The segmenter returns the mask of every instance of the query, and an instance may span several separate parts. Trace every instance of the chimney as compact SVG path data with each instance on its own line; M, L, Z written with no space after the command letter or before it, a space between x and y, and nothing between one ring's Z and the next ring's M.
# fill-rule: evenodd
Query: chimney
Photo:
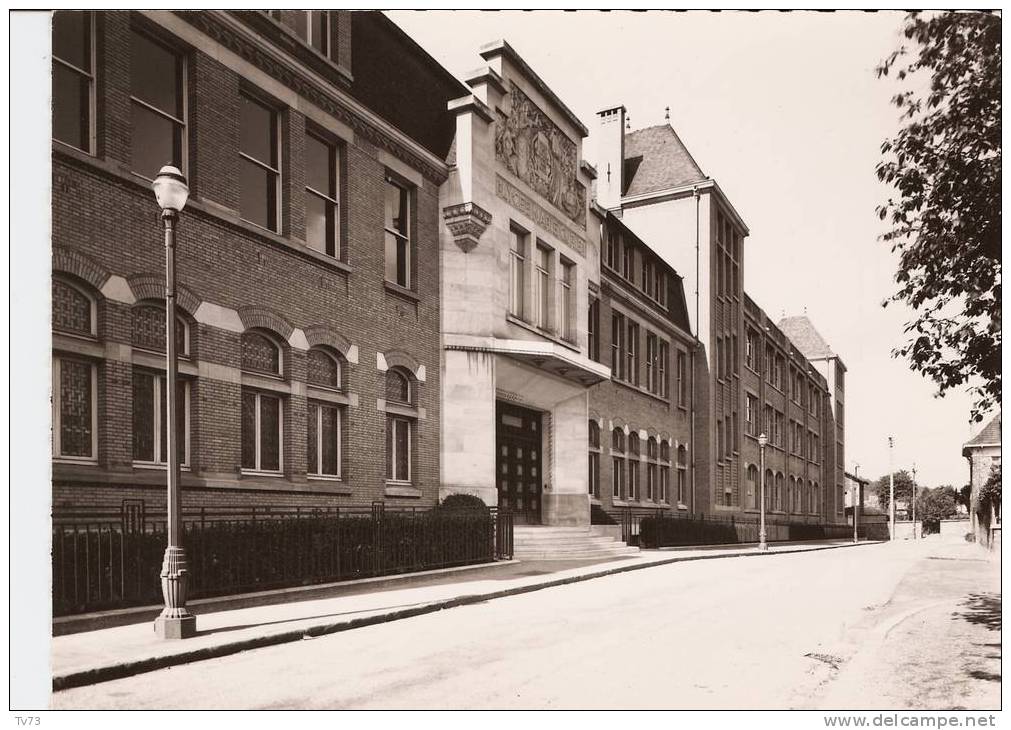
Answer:
M624 152L624 139L626 123L626 108L620 104L598 112L599 125L597 132L597 203L606 209L613 209L620 207L623 184Z

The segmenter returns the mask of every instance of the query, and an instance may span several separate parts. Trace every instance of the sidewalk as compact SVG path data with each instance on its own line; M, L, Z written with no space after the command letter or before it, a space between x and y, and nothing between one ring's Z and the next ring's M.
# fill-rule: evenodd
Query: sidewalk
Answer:
M197 636L183 641L166 641L155 638L150 618L142 612L135 614L140 622L53 637L50 649L54 691L94 683L260 647L299 640L565 584L676 562L737 557L756 557L857 546L844 540L769 545L769 553L760 553L751 545L666 549L603 562L575 561L516 561L379 579L368 582L358 581L190 604L197 615Z

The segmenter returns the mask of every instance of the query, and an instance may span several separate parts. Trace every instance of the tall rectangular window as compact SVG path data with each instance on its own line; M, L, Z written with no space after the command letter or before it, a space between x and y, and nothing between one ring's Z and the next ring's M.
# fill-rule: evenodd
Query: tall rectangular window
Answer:
M668 376L669 344L663 340L659 340L657 363L657 367L658 395L666 399L669 395Z
M661 306L666 307L667 303L667 287L666 274L661 270L659 265L658 265L655 272L655 282L654 286L655 292L655 299Z
M608 231L606 238L606 253L605 260L608 267L616 271L618 268L618 235L612 231Z
M310 476L341 478L342 456L342 412L340 408L326 403L309 401L307 407L307 471Z
M639 342L639 324L632 322L628 322L628 334L626 354L626 374L627 382L635 385L639 385L639 361L640 357Z
M679 350L677 354L677 374L678 404L686 407L688 399L687 366L687 358L684 352Z
M757 397L750 394L746 394L746 399L745 403L746 409L745 415L746 419L746 428L749 435L757 436L758 402Z
M510 313L519 318L524 318L525 274L525 266L527 251L527 234L512 227L510 237Z
M645 370L646 368L646 385L648 390L652 393L657 393L657 378L656 374L657 356L657 338L653 333L647 332L646 337Z
M719 379L724 379L725 375L724 340L721 338L717 338L716 343L716 350L718 367L717 368L717 374Z
M387 480L398 482L411 482L411 435L412 421L406 418L389 415L387 419Z
M630 282L634 283L634 247L630 245L626 244L623 249L622 272L623 277Z
M150 464L167 464L167 424L166 377L162 374L141 370L134 370L133 379L133 462ZM181 379L177 382L176 411L176 439L179 464L188 464L188 422L189 384Z
M537 244L534 262L535 269L534 274L534 296L533 294L535 312L534 325L546 331L550 326L551 274L551 250L541 245Z
M619 379L624 379L625 375L625 361L624 354L625 332L625 320L622 314L612 313L611 363L612 377Z
M281 472L282 432L282 410L280 397L267 393L243 389L241 399L241 430L242 434L241 455L241 465L243 470L261 472Z
M154 179L163 165L170 163L185 172L185 156L186 112L184 56L146 35L135 30L132 34L130 67L131 81L131 170L147 179Z
M588 310L588 356L593 360L599 362L600 357L599 352L599 300L592 298Z
M53 14L52 49L52 126L53 138L88 153L93 152L92 140L94 129L94 17L91 12L58 11Z
M641 287L645 295L653 299L655 282L653 274L653 262L647 259L644 254L642 265L642 276Z
M330 43L330 17L328 11L319 10L303 11L295 13L295 28L300 37L309 45L320 53L326 56L331 56Z
M411 242L410 238L411 196L408 188L387 177L384 200L385 204L385 223L386 279L405 288L411 288Z
M54 458L93 461L97 458L97 409L96 405L97 377L95 366L86 361L54 356L52 369L53 449Z
M311 248L336 258L341 256L339 234L339 150L338 146L312 134L307 134L305 140L306 184L305 208L306 243Z
M279 152L278 115L275 110L248 96L243 95L240 122L240 214L243 219L274 232L279 232L280 167Z
M562 259L561 264L559 323L559 334L563 339L571 341L575 340L574 314L575 310L575 265Z

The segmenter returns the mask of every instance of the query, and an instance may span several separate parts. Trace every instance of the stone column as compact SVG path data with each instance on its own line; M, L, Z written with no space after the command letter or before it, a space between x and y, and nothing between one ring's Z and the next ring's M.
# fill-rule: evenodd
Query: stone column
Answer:
M590 519L587 466L588 458L588 391L582 391L577 394L555 404L550 410L550 481L543 494L542 501L542 522L547 525L588 526Z

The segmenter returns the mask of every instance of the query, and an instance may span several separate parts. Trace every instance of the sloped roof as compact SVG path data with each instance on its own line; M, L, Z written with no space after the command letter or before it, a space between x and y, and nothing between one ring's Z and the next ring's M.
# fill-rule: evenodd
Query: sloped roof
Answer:
M802 316L785 317L778 323L778 327L802 353L808 360L828 358L836 355L815 328L807 316Z
M993 444L999 444L1001 441L1001 414L999 413L990 420L976 436L965 444L966 447L971 446Z
M625 136L625 196L633 196L682 186L703 181L707 178L669 123L629 132Z

